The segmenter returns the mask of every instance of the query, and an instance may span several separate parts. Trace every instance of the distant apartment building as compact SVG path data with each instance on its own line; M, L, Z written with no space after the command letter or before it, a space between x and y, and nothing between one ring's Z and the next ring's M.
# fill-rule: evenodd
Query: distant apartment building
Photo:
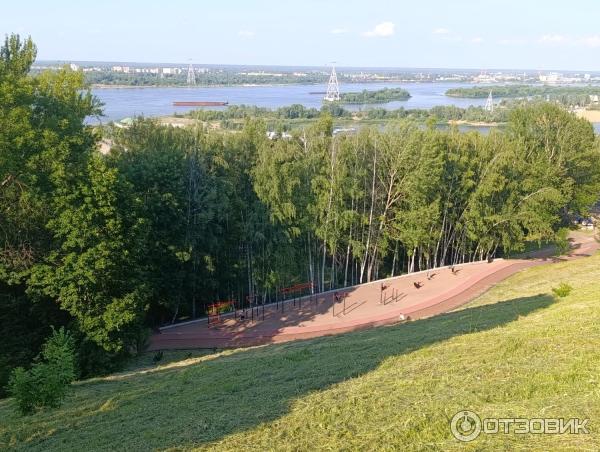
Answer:
M112 72L125 73L130 73L130 67L128 66L112 66L112 69L111 67Z
M550 73L548 74L540 74L539 77L540 82L550 84L555 84L559 83L563 81L563 77L562 74L558 73Z
M243 72L239 73L242 75L251 76L259 76L278 77L282 77L286 74L280 73L276 73L261 71L257 71L259 72Z
M162 70L162 74L166 76L178 75L182 73L182 69L177 67L163 67Z
M482 73L477 76L472 80L476 83L493 83L497 81L495 77L493 75L485 73Z

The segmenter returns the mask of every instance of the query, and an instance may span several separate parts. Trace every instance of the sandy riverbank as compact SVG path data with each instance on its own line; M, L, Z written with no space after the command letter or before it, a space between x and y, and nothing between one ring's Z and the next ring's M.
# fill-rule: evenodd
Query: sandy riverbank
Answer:
M503 123L491 122L478 122L474 121L456 120L449 120L448 123L450 125L458 125L477 127L497 127L501 125Z
M577 117L586 119L591 122L594 123L600 123L600 110L587 110L579 109L574 111Z

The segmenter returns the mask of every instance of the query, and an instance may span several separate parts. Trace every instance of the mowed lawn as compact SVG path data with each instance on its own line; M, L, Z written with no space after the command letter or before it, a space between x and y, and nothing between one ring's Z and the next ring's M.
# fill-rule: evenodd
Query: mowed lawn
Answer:
M22 418L14 413L12 400L0 400L0 449L35 450L185 450L192 449L229 450L568 450L600 450L600 255L589 258L531 268L510 278L459 311L420 321L321 339L208 354L196 353L186 359L187 352L167 353L161 365L139 364L136 369L106 378L75 383L62 408ZM590 435L482 435L472 443L459 443L450 435L449 420L457 411L470 408L482 417L589 418ZM550 289L565 281L575 288L569 296L555 300Z

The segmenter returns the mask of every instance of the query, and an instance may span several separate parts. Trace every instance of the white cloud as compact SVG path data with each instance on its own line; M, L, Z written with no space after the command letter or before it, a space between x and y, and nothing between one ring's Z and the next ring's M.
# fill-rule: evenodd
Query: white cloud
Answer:
M238 32L238 36L245 38L252 38L254 37L256 33L253 31L245 30L241 30L239 31Z
M478 44L483 42L485 40L481 37L475 37L471 39L471 43Z
M498 43L502 45L521 45L526 43L527 42L525 39L519 38L506 38L498 40Z
M595 48L600 47L600 35L592 35L582 38L579 42L583 45L589 47Z
M391 22L387 21L376 25L373 30L367 31L362 33L363 36L368 37L388 37L394 35L395 31L395 24Z
M583 47L596 48L600 47L600 35L595 35L581 36L577 37L573 36L557 34L547 34L540 37L537 42L542 44L549 45L566 45Z
M570 41L570 40L571 39L564 35L556 34L548 34L541 36L537 41L541 43L554 44L566 43Z
M456 43L463 41L463 38L459 35L446 28L437 28L431 31L434 36L436 40L437 39L443 41Z
M343 28L335 28L330 31L331 34L343 34L348 33L348 30Z

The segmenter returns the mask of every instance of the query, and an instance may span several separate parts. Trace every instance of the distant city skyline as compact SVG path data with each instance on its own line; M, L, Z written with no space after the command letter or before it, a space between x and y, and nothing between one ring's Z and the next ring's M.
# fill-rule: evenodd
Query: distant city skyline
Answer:
M37 58L32 68L38 68L58 67L59 65L70 64L75 68L91 67L96 66L109 70L116 65L129 65L132 69L138 67L179 68L186 70L192 64L196 71L221 69L235 71L245 68L253 68L259 70L279 70L283 72L290 72L296 70L316 71L329 74L331 67L331 63L320 65L282 65L264 64L208 63L188 61L184 62L122 61L80 60L66 59L43 59ZM572 73L583 74L600 74L600 64L597 70L581 69L576 68L564 69L551 68L545 69L523 68L483 68L449 67L391 67L369 66L343 66L336 64L337 71L375 73L379 72L400 73L447 74L451 73L481 75L500 73L509 74L520 74L524 72L529 76L540 76L550 74L568 74Z
M278 66L323 66L334 59L340 67L494 69L563 70L600 71L600 33L596 19L600 14L600 4L592 0L584 0L571 4L550 0L543 3L511 0L478 2L465 0L417 2L410 3L375 0L366 3L355 0L320 2L314 0L299 2L267 0L218 2L193 2L188 0L119 2L108 0L99 5L58 0L51 2L12 2L3 6L3 13L0 17L0 34L17 33L26 36L31 35L38 46L38 60L125 62L183 64L191 60L194 64Z

